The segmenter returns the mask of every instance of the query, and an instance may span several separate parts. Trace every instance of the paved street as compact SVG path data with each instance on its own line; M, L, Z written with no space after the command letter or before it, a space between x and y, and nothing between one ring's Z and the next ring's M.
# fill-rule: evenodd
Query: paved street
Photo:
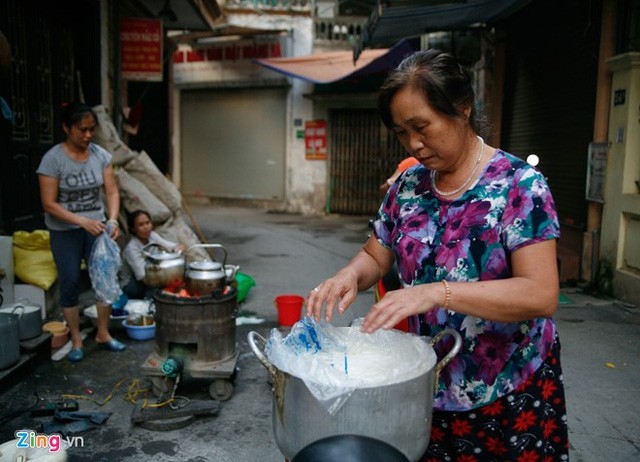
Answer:
M249 349L246 339L247 332L254 330L266 337L277 324L274 296L285 293L305 294L320 281L346 263L368 236L367 217L309 217L271 213L256 209L192 206L192 211L208 242L224 244L228 251L228 263L241 265L241 271L254 277L257 283L240 309L264 320L263 324L238 326L236 334L239 356L233 394L230 400L222 402L218 416L199 417L185 428L168 431L147 430L129 422L134 406L127 397L139 402L146 395L136 392L135 386L147 383L139 368L153 349L154 341L134 342L120 332L116 335L131 346L125 353L115 353L99 350L93 341L86 341L86 360L75 365L66 361L42 363L26 378L0 395L0 442L10 440L17 429L33 428L51 418L33 418L25 410L37 396L51 398L64 394L80 395L100 403L114 394L102 407L92 401L80 399L80 411L101 411L113 413L106 422L82 434L84 446L68 449L69 461L162 461L280 462L284 460L273 438L271 420L271 394L266 371ZM638 398L640 371L640 309L582 294L579 289L562 289L568 303L561 305L557 316L561 338L563 367L567 389L572 462L623 462L640 460L640 402ZM362 315L374 299L373 290L360 295L351 312L336 320L337 325L346 325L354 317ZM208 399L208 383L194 382L181 385L177 393L192 399ZM114 391L114 385L121 381L122 385Z

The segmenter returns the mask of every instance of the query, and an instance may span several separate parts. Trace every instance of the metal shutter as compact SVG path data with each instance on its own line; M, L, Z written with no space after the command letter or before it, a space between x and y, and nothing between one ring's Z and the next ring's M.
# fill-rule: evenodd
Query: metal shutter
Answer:
M331 212L354 215L373 215L377 212L382 198L379 191L379 185L392 174L398 164L407 154L394 136L381 123L377 110L373 109L337 109L330 111L330 200L329 208Z
M542 0L534 2L510 20L507 27L507 52L505 74L505 101L503 111L502 148L522 158L534 152L541 158L539 168L547 177L554 196L561 223L581 231L585 230L587 218L587 202L585 198L585 183L587 168L587 148L592 139L597 77L600 2L565 1Z

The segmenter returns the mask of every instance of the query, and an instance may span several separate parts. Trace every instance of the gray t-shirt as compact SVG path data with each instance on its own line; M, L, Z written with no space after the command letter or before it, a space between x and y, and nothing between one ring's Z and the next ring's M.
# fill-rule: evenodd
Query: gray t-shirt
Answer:
M81 216L97 220L105 220L105 213L103 183L104 185L103 171L111 162L112 156L109 152L94 143L89 143L89 157L84 161L76 161L67 155L61 144L55 145L44 155L36 173L58 179L59 183L57 202L66 209ZM62 231L80 228L76 225L64 222L45 212L45 223L48 229Z

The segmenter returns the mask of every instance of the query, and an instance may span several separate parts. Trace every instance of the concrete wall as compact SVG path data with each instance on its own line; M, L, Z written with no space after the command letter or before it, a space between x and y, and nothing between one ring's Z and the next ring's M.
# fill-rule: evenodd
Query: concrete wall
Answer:
M609 147L605 184L605 203L603 209L602 230L600 248L601 265L603 261L611 263L613 291L615 297L633 304L640 306L640 53L633 52L614 57L607 61L612 72L611 101L609 124Z
M172 137L173 159L172 177L179 183L180 173L180 93L182 89L195 84L202 87L241 83L258 86L287 80L290 86L287 101L287 123L285 165L285 199L283 204L270 204L274 208L283 209L289 212L310 215L322 214L327 193L327 176L326 161L314 160L306 160L304 140L299 135L304 129L304 122L313 118L313 102L303 96L313 91L313 85L297 78L284 79L282 74L266 69L247 60L236 62L218 62L191 75L187 69L180 69L174 66L175 80L172 95ZM287 56L299 56L311 54L313 50L313 25L311 17L299 16L230 14L227 21L234 25L268 29L281 29L288 30L289 34L283 54Z

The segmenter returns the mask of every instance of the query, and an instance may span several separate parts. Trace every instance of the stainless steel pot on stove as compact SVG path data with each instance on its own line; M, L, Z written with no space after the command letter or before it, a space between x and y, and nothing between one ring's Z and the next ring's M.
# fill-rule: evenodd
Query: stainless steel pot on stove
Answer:
M227 269L230 265L226 265L227 253L226 248L219 244L194 244L187 249L185 254L195 248L210 248L221 251L223 255L222 263L212 260L203 260L188 262L184 276L187 290L191 293L204 296L213 294L214 292L223 290L228 282Z
M431 347L449 334L454 337L455 343L447 355L426 372L410 380L375 387L357 388L336 413L330 414L309 390L302 379L282 371L272 364L263 352L267 341L256 332L249 332L248 341L251 349L268 371L273 382L272 419L274 436L278 447L287 459L293 460L297 453L314 442L330 436L347 434L367 436L387 443L401 451L409 460L416 461L422 456L429 442L432 417L433 397L438 374L460 350L461 338L457 331L447 328L427 343Z
M151 287L161 288L166 287L173 283L184 281L185 262L185 258L182 252L172 252L155 243L150 243L143 247L142 251L145 256L145 272L144 283Z

